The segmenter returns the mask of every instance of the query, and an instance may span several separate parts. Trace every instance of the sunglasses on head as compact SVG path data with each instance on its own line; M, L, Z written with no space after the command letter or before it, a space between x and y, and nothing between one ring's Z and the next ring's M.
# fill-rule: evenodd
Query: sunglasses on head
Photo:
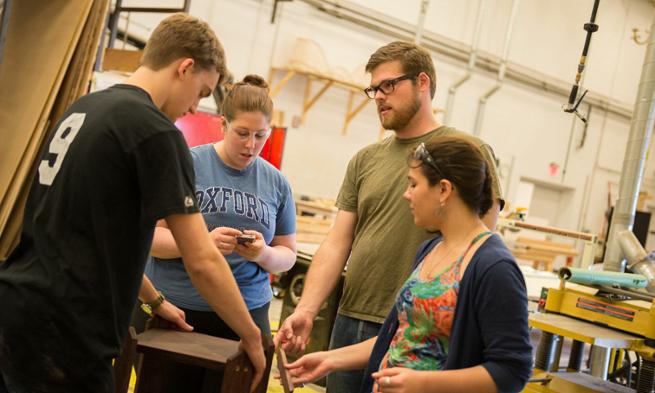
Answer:
M421 142L414 150L412 157L413 160L420 161L429 165L443 178L443 173L437 165L436 162L429 152L424 142Z

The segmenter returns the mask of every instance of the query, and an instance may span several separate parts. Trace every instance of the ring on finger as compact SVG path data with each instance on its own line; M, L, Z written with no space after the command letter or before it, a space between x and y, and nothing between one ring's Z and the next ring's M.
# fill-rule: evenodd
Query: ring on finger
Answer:
M384 379L384 384L385 386L389 386L391 385L391 381L389 376L386 376Z

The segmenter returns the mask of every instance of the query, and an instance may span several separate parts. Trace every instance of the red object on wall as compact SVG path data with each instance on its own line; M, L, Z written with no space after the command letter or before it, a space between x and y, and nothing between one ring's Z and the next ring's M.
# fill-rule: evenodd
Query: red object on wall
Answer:
M180 129L189 147L218 142L224 138L224 134L222 116L218 115L201 112L194 114L188 114L180 118L175 122L176 126ZM260 156L268 161L277 168L280 169L282 161L286 132L286 128L273 128L270 136L262 150Z
M188 114L176 120L175 125L181 130L188 145L190 147L217 142L223 139L224 135L222 116L199 112L195 114Z
M272 128L271 134L269 138L261 151L260 156L268 161L278 169L282 168L281 167L285 141L286 132L286 128L278 127Z

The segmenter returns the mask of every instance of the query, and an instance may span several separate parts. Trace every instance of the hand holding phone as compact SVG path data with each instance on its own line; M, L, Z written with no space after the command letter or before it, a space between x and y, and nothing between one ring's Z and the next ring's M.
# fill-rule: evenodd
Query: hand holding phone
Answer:
M263 236L261 233L254 230L244 229L241 234L237 234L235 238L237 245L236 243L235 251L241 256L247 260L253 262L258 263L259 258L266 246Z
M255 235L242 234L237 236L236 235L237 242L238 244L245 245L245 244L252 243L256 239Z

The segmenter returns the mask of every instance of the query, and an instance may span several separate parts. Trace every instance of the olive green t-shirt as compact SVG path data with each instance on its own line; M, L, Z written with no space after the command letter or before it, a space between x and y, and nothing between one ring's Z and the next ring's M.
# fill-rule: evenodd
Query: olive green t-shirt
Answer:
M480 147L487 160L494 179L494 197L502 198L492 149L479 139L450 127L443 126L419 137L399 140L395 135L360 150L350 161L336 203L339 209L357 213L357 220L351 252L348 263L339 313L352 318L382 323L393 305L397 292L410 273L417 249L420 243L435 235L415 225L408 203L402 196L408 184L408 158L412 150L421 142L427 142L435 136L456 134L467 138Z

